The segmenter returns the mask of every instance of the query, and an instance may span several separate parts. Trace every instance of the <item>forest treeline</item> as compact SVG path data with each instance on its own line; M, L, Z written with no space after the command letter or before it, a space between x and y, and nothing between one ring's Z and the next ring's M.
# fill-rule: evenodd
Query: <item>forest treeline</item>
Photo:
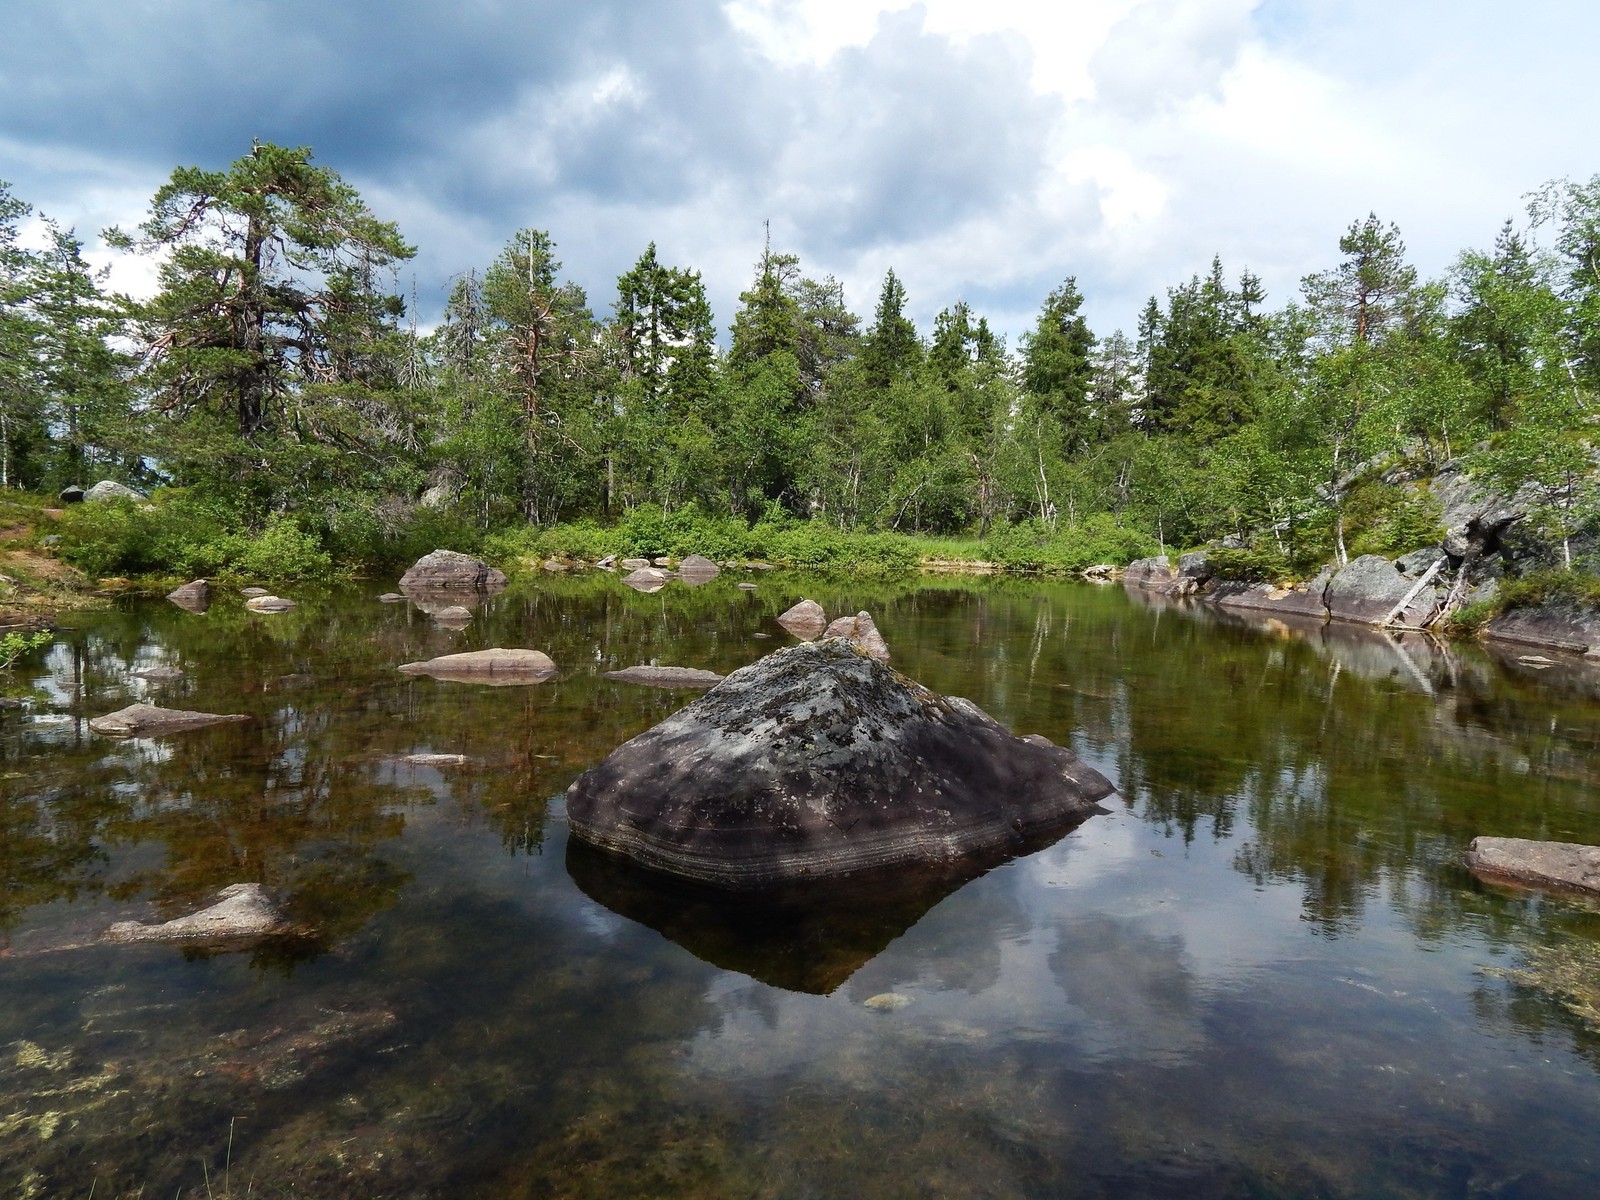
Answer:
M369 562L442 546L583 547L624 529L639 550L662 550L669 531L760 529L806 539L885 532L965 538L1005 562L1074 563L1224 539L1258 573L1286 575L1365 549L1400 553L1437 535L1426 494L1400 484L1455 459L1494 487L1540 489L1539 518L1564 538L1594 520L1592 404L1600 383L1600 180L1549 183L1483 248L1463 251L1443 279L1419 279L1397 228L1372 215L1354 221L1294 297L1268 298L1256 276L1221 263L1149 300L1128 332L1092 332L1075 277L1066 276L1013 347L959 298L918 330L901 279L889 272L869 318L853 313L837 280L809 276L796 256L763 246L723 344L698 271L661 261L653 244L617 282L613 311L597 314L583 286L565 277L549 232L517 230L493 262L461 265L438 326L422 332L400 281L413 247L307 150L260 144L226 169L176 169L137 228L106 231L113 247L154 259L158 286L147 300L109 294L74 230L43 220L0 183L0 486L47 493L109 477L155 493L153 506L87 506L66 522L64 549L93 571L219 573L256 551L314 562Z

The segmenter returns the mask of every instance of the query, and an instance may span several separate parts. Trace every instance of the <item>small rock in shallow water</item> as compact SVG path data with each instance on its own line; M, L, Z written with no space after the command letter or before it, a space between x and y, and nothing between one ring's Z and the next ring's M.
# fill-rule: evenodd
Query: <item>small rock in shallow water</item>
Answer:
M864 1006L875 1011L887 1012L900 1010L908 1006L911 1002L911 998L903 994L891 992L876 994L862 1002Z
M402 756L397 760L407 765L420 766L464 766L469 762L468 757L462 754L436 753L416 753Z
M827 618L820 604L810 599L803 599L776 618L778 623L794 636L808 641L819 637L827 627Z
M294 601L273 595L255 596L247 601L245 607L252 612L265 613L275 613L288 611L298 607Z
M218 714L181 710L169 710L143 703L132 705L89 721L89 727L94 732L111 736L140 737L157 736L220 723L241 722L250 719L246 714Z
M131 921L114 924L105 932L104 941L122 943L154 941L159 942L230 941L270 936L288 931L289 922L259 883L240 883L223 889L218 895L218 902L198 912L160 924L148 925Z
M396 669L407 674L426 674L438 679L499 685L539 683L553 676L558 671L553 661L543 652L526 649L493 648L442 656L431 660L403 664Z

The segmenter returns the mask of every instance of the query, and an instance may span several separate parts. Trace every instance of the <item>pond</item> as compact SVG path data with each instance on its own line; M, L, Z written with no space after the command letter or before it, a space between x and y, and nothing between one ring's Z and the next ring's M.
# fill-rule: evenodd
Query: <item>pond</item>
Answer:
M198 615L154 599L74 617L52 650L8 673L0 752L0 1194L25 1196L944 1197L1592 1197L1600 1188L1600 908L1577 900L1493 890L1466 874L1460 854L1478 833L1600 843L1600 671L1359 630L1240 623L1083 584L973 579L866 582L772 573L636 594L611 576L554 576L513 585L452 632L409 604L378 604L383 585L304 592L294 612L255 615L229 594ZM604 680L603 671L650 661L727 672L792 641L772 619L803 595L835 613L871 609L904 673L942 693L967 696L1010 727L1070 745L1121 789L1100 814L1045 848L934 892L853 895L813 914L673 894L568 844L561 793L580 772L696 695ZM280 890L307 935L229 953L98 943L113 921L178 916L247 879ZM534 686L491 687L398 674L398 663L497 644L546 650L561 674ZM93 735L86 720L137 700L252 718L157 740ZM413 753L464 755L461 765L407 765ZM153 684L132 673L165 664L182 680Z

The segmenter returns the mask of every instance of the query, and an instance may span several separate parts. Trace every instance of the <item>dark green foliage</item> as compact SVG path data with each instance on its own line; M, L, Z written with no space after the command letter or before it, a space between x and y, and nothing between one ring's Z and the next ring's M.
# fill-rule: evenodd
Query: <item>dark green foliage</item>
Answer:
M1249 582L1285 583L1294 579L1297 573L1283 550L1271 543L1240 547L1216 547L1208 550L1208 562L1217 578L1228 581Z
M118 500L76 506L63 514L59 524L62 558L92 575L175 575L189 578L231 576L271 581L328 579L335 565L318 538L292 517L276 513L254 532L243 532L239 515L205 496L174 491L156 494L149 503Z
M1089 566L1104 563L1123 565L1135 559L1157 554L1157 545L1147 535L1119 523L1110 514L1093 514L1081 524L1052 531L1038 522L1024 521L1011 526L987 540L983 547L986 559L1009 568L1034 571L1080 571Z
M1554 236L1547 254L1507 224L1490 251L1464 253L1446 281L1420 282L1396 228L1368 215L1338 239L1339 262L1303 280L1303 301L1267 313L1260 279L1246 269L1230 282L1219 260L1144 307L1134 338L1092 332L1074 276L1049 293L1015 354L963 300L943 307L925 341L899 276L888 271L866 332L835 279L806 277L796 256L763 245L722 353L700 273L662 261L653 243L619 279L612 317L596 318L583 287L564 277L548 231L518 230L495 259L457 275L440 325L420 335L389 274L412 250L309 150L259 145L224 170L177 169L137 230L112 241L161 255L158 295L138 305L107 297L72 233L49 224L42 249L17 241L29 208L0 186L0 486L48 489L107 477L158 490L154 507L110 506L65 518L65 552L89 572L290 575L406 562L438 546L525 557L686 554L895 570L916 559L917 537L965 538L1017 570L1066 570L1231 537L1236 573L1253 578L1301 578L1352 553L1400 554L1440 540L1440 514L1421 488L1378 483L1377 471L1402 460L1415 480L1457 459L1484 485L1535 501L1519 532L1549 562L1588 568L1600 515L1593 416L1600 375L1600 182L1548 184L1530 211Z

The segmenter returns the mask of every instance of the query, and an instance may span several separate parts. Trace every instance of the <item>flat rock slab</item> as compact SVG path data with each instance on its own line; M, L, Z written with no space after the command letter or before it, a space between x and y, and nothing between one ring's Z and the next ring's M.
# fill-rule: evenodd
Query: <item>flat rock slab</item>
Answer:
M825 612L820 604L810 599L803 599L778 617L777 622L794 636L806 640L812 640L821 636L828 626L828 622Z
M288 599L272 595L254 597L246 601L245 606L249 611L261 613L273 613L289 611L297 607L296 602Z
M1041 835L1061 833L1099 810L1095 803L1115 788L1070 751L1037 737L1017 738L967 699L940 697L836 638L779 651L728 676L706 695L622 746L575 781L566 794L569 823L575 837L656 871L730 890L755 891L820 878L951 863L1021 851Z
M556 666L549 656L540 651L525 649L493 648L441 656L430 660L403 664L397 669L404 674L427 675L440 680L477 683L499 686L523 685L539 683L557 673Z
M249 717L245 714L219 714L181 710L171 710L148 704L138 703L99 717L90 719L89 727L95 732L111 736L130 737L159 736L217 724L247 721Z
M1578 654L1595 653L1600 647L1600 612L1575 607L1551 605L1547 607L1509 610L1493 618L1485 629L1487 639L1519 645L1560 650Z
M868 612L862 611L852 617L841 617L829 624L823 636L830 638L843 638L871 657L887 661L890 657L889 648Z
M1566 888L1600 893L1600 847L1581 844L1512 838L1476 837L1465 855L1466 866L1475 874L1492 880L1542 887Z
M470 761L466 755L445 753L414 753L397 757L397 761L405 765L438 767L445 766L466 766Z
M148 925L132 921L113 924L102 937L104 941L117 943L156 942L194 943L199 942L232 942L257 939L288 932L292 925L259 883L240 883L223 889L218 895L218 902L198 912L160 924Z
M626 682L665 688L708 688L721 681L725 677L709 670L682 667L641 665L604 673L604 678Z
M265 596L270 594L268 589L257 586L251 586L240 589L240 594L246 597L250 597Z
M153 682L175 682L186 677L185 672L178 668L169 666L159 666L131 672L134 677L140 678Z
M430 614L436 622L443 625L463 626L471 622L473 618L472 612L464 606L453 605L440 608Z
M381 594L377 598L381 603L390 604L399 603L405 601L405 596L399 593L390 592Z
M441 549L436 549L413 564L398 581L400 590L439 588L488 592L498 590L506 586L506 577L502 572L467 554Z

